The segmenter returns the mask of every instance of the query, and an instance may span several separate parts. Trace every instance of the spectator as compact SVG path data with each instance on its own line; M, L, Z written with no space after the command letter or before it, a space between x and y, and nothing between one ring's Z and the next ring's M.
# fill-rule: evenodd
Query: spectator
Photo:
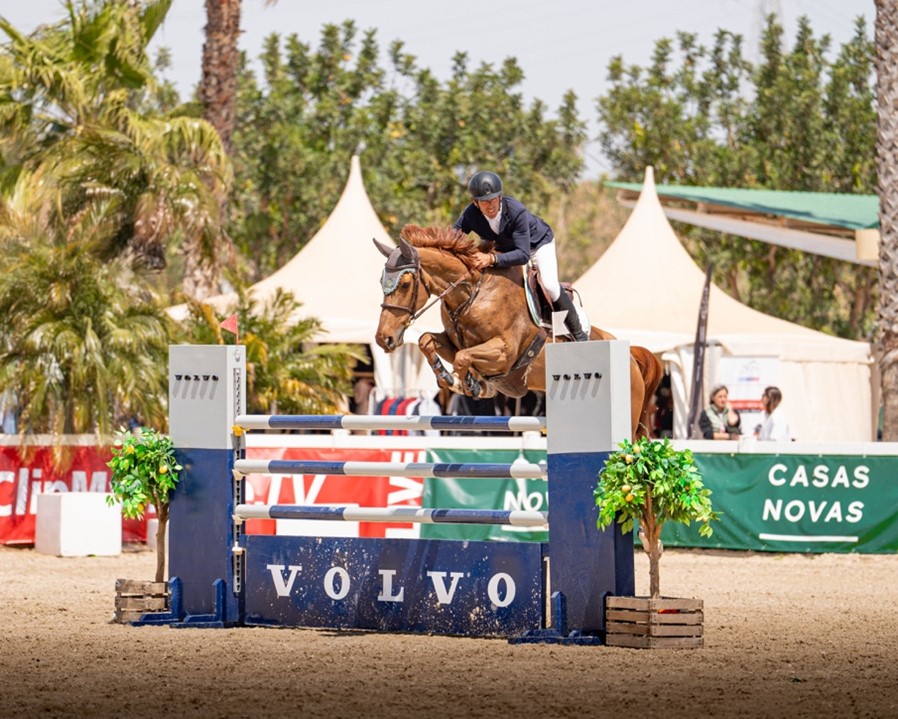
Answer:
M791 436L788 419L780 405L782 398L782 392L776 386L768 386L764 391L761 400L764 410L764 420L758 432L758 439L765 441L791 441Z
M353 386L353 395L349 398L348 409L351 414L362 415L372 414L373 404L372 399L376 386L373 373L359 373L354 377Z
M699 427L704 439L723 440L737 439L741 433L741 419L738 413L728 406L728 388L723 385L717 385L711 391L711 403L702 412L699 419Z

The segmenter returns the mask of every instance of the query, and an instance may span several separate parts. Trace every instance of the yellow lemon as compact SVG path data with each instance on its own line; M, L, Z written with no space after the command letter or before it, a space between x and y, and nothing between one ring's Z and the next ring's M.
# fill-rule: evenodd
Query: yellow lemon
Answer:
M159 474L165 474L169 471L167 465L161 465L159 468Z
M633 501L635 497L634 494L630 493L625 498L625 499L628 503Z
M629 493L631 489L630 485L622 485L620 490L624 493Z

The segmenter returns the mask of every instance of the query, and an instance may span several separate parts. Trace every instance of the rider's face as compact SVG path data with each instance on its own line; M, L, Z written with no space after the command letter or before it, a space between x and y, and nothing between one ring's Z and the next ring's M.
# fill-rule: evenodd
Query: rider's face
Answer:
M499 212L501 203L501 195L489 200L475 200L474 203L488 219L492 219L496 217Z

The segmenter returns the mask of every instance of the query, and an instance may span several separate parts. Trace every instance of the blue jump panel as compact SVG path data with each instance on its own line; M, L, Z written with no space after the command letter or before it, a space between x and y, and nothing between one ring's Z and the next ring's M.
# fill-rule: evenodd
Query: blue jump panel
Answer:
M500 543L435 540L293 537L251 535L244 538L246 549L245 625L301 626L469 636L513 636L542 626L542 560L544 545L537 543Z
M593 492L609 452L548 454L551 481L549 488L550 563L551 591L565 594L568 627L586 633L596 633L604 628L604 594L633 595L635 582L632 533L622 534L618 524L599 531L596 525L598 515Z
M227 587L223 620L229 624L240 623L239 599L233 596L233 564L229 549L234 543L233 520L234 502L230 472L232 452L228 450L187 449L177 451L176 456L184 468L171 500L169 522L169 544L170 548L169 577L179 577L182 583L183 607L187 615L206 615L216 612L217 596L215 586L217 580L225 581Z

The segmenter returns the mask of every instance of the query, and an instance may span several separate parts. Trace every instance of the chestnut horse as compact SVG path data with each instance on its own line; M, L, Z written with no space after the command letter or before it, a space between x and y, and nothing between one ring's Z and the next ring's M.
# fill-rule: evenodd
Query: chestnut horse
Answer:
M441 387L474 397L489 397L500 391L515 398L531 390L546 391L544 341L552 341L533 321L528 310L521 267L474 269L473 260L477 245L465 234L453 229L408 225L403 228L398 247L394 249L374 240L376 246L387 258L382 277L384 299L376 335L377 344L388 354L402 345L404 332L426 307L430 296L435 295L441 303L441 315L444 331L439 333L426 332L420 337L419 346L432 368ZM631 393L631 428L634 439L648 434L649 408L662 375L662 366L653 353L643 347L631 347L630 379ZM590 340L614 339L613 335L595 327L590 327ZM452 364L452 374L448 372L441 359Z

